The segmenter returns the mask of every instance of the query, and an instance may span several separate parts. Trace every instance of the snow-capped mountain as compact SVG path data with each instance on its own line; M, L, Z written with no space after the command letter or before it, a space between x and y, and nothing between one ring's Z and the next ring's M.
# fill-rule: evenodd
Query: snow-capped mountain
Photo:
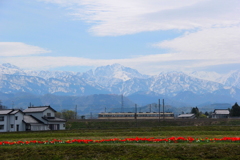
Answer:
M117 64L103 66L83 73L77 72L51 71L25 71L11 64L2 64L0 67L0 92L6 93L27 92L38 94L45 94L76 95L107 94L123 94L127 96L134 94L143 93L147 94L149 93L153 93L157 95L164 95L170 97L177 96L176 99L187 99L188 95L193 95L199 98L199 95L205 95L205 97L213 97L216 95L223 96L225 95L231 98L231 100L240 98L240 71L232 72L226 75L220 75L216 73L200 72L194 72L190 74L186 74L182 72L164 72L154 76L143 75L136 70ZM190 93L192 94L186 94L186 92Z
M222 75L215 72L198 71L197 71L193 71L195 72L186 73L187 75L201 79L202 79L206 80L220 83L219 79L223 76Z
M231 72L219 78L218 77L219 82L230 88L233 87L235 87L240 88L240 70L234 70L236 71L231 71Z
M1 65L0 66L0 75L5 74L9 74L14 75L12 74L21 75L26 75L25 72L16 66L14 65L9 64L11 63L5 63Z
M28 70L24 72L26 73L26 74L30 76L34 76L43 78L44 79L57 78L61 78L67 76L75 75L78 74L74 72L60 71L36 71Z
M200 94L207 93L211 93L216 90L221 89L225 88L224 87L222 84L197 78L189 76L182 72L170 72L168 73L162 73L156 76L152 77L151 85L149 89L160 94L163 94L171 96L175 96L177 93L185 91L190 91L194 93Z
M219 74L215 72L196 71L190 73L186 73L187 75L201 79L202 79L219 83L223 84L226 87L224 88L228 88L235 87L240 88L240 70L234 70L236 71L232 71L226 74Z

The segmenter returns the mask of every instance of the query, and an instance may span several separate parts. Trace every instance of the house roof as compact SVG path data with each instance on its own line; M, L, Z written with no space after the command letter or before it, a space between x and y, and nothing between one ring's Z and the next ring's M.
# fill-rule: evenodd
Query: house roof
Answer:
M24 115L24 119L22 120L26 123L33 124L43 124L43 122L34 117L30 115Z
M5 115L9 114L13 115L19 112L23 112L19 109L3 109L5 110L0 110L0 115Z
M16 109L16 111L14 108L13 111L9 114L13 114L12 115L17 113L20 112L23 114L23 113L20 109Z
M228 109L215 109L214 112L216 114L229 114L230 113Z
M41 117L45 120L51 122L66 122L66 120L64 119L59 118L55 117Z
M38 106L36 107L29 107L23 111L24 113L35 112L42 112L46 110L46 109L50 109L54 111L55 112L57 111L52 108L53 107L47 106Z
M0 115L5 115L10 113L14 110L10 109L3 109L5 110L0 110Z
M195 116L194 114L182 114L177 117L179 118L189 118Z

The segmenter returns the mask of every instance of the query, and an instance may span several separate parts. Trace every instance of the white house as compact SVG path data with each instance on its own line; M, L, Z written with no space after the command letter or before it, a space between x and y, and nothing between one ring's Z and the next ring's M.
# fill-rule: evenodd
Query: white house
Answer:
M65 130L65 126L66 120L64 119L59 118L55 117L55 115L56 111L52 108L49 106L39 106L37 107L29 107L23 111L19 110L10 109L4 110L0 110L0 132L24 131L32 131L51 130Z
M213 113L212 114L212 118L216 119L219 118L229 118L230 111L227 109L215 109Z
M4 132L21 131L25 131L25 125L23 121L24 114L21 110L7 109L5 110L0 110L0 132Z

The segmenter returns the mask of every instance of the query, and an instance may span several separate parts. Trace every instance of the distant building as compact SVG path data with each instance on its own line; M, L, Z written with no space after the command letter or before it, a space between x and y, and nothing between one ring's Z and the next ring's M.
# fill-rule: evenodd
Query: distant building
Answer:
M23 131L33 131L52 130L65 130L65 126L66 120L64 119L59 118L55 117L55 115L56 111L52 108L49 106L41 106L37 107L29 107L23 111L19 110L9 109L4 110L0 110L0 132L4 132Z
M212 112L212 117L213 119L224 118L229 118L230 111L227 109L215 109L213 113Z
M178 118L183 119L194 119L195 118L195 114L182 114L178 116Z

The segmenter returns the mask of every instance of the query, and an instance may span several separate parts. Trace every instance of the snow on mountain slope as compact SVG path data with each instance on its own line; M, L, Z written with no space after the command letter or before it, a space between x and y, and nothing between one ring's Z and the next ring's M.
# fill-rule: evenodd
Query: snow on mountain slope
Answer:
M87 72L83 73L82 78L84 78L88 83L92 83L94 82L111 90L110 88L115 85L117 85L126 81L130 80L134 78L138 78L145 79L149 76L145 75L140 74L137 70L136 70L126 67L123 66L119 64L112 64L114 65L109 65L96 68L95 70L91 70Z
M31 76L35 76L40 77L44 79L56 78L60 78L71 75L75 75L78 74L74 72L62 71L37 71L27 70L29 71L25 71L27 75Z
M215 72L198 71L197 71L192 72L186 73L187 75L201 79L202 79L215 82L221 83L219 80L220 77L222 77L222 75Z
M26 73L22 70L16 66L12 65L9 63L2 63L4 64L0 65L0 74L9 74L22 75L26 75Z
M240 89L240 70L234 70L236 71L231 71L231 72L223 76L218 79L221 83L228 87L236 87Z
M159 75L151 76L143 75L136 70L117 64L99 67L94 70L90 70L84 73L76 72L52 71L24 71L10 64L2 64L0 67L0 91L5 93L12 92L20 92L18 91L29 92L39 94L53 93L57 94L74 95L99 94L106 93L130 95L139 92L146 92L144 93L152 92L159 94L170 96L174 96L181 92L189 91L195 94L215 93L220 94L224 94L227 85L228 89L233 89L228 94L236 94L234 87L240 87L240 71L232 72L232 73L221 79L222 84L212 81L221 75L213 73L201 72L195 72L191 74L196 76L191 76L181 72L172 72L160 73ZM220 81L221 77L216 81Z
M147 78L147 76L140 74L137 70L129 68L130 67L125 67L119 64L112 64L114 65L109 65L96 68L93 73L94 76L99 77L105 77L119 79L125 81L126 81L133 78Z
M200 79L193 77L189 76L182 72L171 72L167 73L160 73L159 75L155 76L152 77L151 85L149 89L150 90L160 94L164 94L168 95L173 96L180 92L185 91L190 91L194 93L200 94L208 92L212 92L218 89L222 89L223 87L223 85L218 83Z

